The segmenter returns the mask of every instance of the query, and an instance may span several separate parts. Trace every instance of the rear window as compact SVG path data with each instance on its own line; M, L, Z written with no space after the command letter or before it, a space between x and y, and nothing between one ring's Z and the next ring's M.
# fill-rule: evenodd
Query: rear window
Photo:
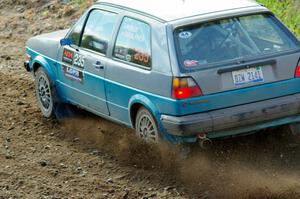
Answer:
M175 39L176 41L180 64L186 68L206 65L207 66L222 62L237 60L244 60L254 58L258 56L264 56L299 48L299 45L296 41L280 24L272 15L266 14L259 14L257 15L253 15L224 19L181 28L175 30Z

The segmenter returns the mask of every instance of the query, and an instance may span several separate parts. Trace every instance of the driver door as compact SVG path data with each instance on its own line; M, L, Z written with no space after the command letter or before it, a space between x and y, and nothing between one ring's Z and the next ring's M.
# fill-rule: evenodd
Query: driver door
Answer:
M105 79L104 79L106 63L106 55L109 42L111 39L117 20L117 14L96 9L94 9L89 12L87 20L83 20L83 23L79 22L69 36L72 38L74 45L62 47L61 54L62 66L60 72L60 78L64 87L66 96L74 103L98 114L109 115L106 98L105 87Z

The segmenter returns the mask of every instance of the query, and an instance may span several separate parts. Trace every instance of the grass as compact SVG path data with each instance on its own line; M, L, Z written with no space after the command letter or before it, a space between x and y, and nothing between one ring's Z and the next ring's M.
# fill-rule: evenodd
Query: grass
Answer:
M298 0L256 0L259 2L263 4L273 12L289 29L297 35L300 40L300 1Z

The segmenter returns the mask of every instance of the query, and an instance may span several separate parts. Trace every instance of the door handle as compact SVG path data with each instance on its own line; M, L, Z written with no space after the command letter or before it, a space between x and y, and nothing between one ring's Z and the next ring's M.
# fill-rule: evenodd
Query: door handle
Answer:
M99 61L97 61L94 65L94 66L97 70L101 70L104 69L104 65Z

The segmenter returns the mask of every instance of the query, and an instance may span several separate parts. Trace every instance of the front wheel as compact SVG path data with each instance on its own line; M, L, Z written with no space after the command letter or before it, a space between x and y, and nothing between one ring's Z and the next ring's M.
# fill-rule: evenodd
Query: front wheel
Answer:
M155 120L151 113L146 109L145 108L141 108L138 112L136 118L135 127L137 136L142 139L146 141L146 142L158 144L160 141L161 140L157 125Z
M46 73L42 67L38 68L35 74L35 88L38 105L44 117L49 118L51 118L55 116L54 100L55 95L53 91L53 85L51 80Z

